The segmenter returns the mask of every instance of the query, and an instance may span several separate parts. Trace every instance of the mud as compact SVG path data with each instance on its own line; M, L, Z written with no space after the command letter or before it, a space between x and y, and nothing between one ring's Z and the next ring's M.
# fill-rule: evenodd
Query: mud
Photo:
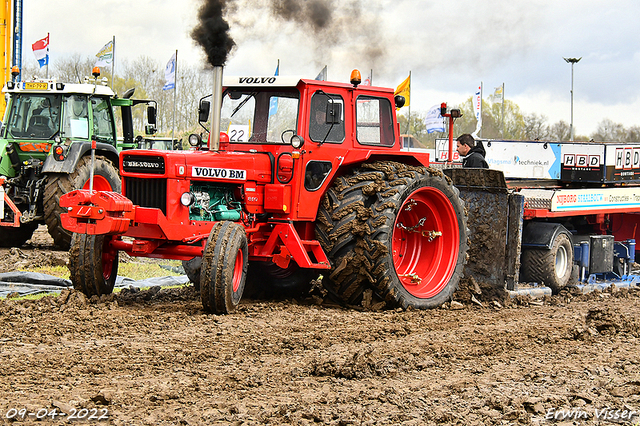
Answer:
M36 412L107 413L109 419L100 423L119 425L163 425L258 424L403 425L614 424L594 418L598 415L622 416L624 410L640 411L640 362L637 355L640 341L640 292L627 290L583 295L571 288L545 300L509 299L504 294L490 293L483 284L467 280L445 307L427 311L380 310L372 305L346 309L333 304L319 290L313 296L296 300L243 300L234 315L205 315L198 295L191 286L170 289L126 290L118 294L89 299L74 290L36 301L0 300L0 422L11 423L6 417L12 408ZM19 251L35 262L63 258L69 254L52 250L48 243L37 239ZM16 253L0 252L0 266L9 271L14 265ZM43 424L65 424L70 422L59 415L53 422L49 416ZM34 423L34 415L23 423Z

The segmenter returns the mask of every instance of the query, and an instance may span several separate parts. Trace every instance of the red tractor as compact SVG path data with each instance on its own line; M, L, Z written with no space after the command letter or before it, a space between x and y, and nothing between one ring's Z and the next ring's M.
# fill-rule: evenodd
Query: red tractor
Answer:
M433 308L450 299L462 275L467 249L466 212L457 190L441 170L430 168L428 154L402 151L395 110L405 103L392 89L359 85L359 73L353 72L350 84L282 77L239 77L222 79L222 68L214 70L214 93L211 102L201 101L200 121L205 123L212 110L210 137L207 143L194 134L189 138L194 149L186 152L141 150L123 151L120 155L122 193L78 190L66 194L59 203L69 211L64 217L63 227L74 232L69 266L74 286L89 296L110 293L114 287L120 250L134 256L182 260L190 280L200 289L204 310L215 313L233 312L242 297L247 279L255 286L297 289L323 274L323 284L332 295L347 304L359 303L366 290L372 290L392 307Z

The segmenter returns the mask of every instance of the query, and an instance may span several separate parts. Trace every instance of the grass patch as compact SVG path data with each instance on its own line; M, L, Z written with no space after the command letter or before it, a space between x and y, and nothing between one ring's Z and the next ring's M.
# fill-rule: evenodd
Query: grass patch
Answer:
M119 262L118 275L136 280L142 280L154 277L171 276L178 276L182 274L161 267L160 265L172 267L181 266L181 261L167 260L158 261L154 260L153 262ZM22 271L35 272L49 275L65 279L70 279L70 270L65 266L45 266L26 269L22 269Z

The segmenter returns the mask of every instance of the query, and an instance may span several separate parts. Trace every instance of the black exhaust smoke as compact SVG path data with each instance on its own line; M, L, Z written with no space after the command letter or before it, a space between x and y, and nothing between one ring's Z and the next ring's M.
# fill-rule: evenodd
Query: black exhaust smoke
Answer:
M223 16L226 11L227 2L224 0L205 0L198 13L199 23L192 32L192 38L203 47L208 60L209 64L213 66L223 66L226 62L228 55L235 45L235 42L229 34L229 25Z
M226 0L205 0L198 13L199 23L192 32L192 38L203 47L209 63L213 68L213 85L211 111L210 150L219 151L220 131L220 117L222 98L222 83L223 67L226 62L227 58L235 43L229 34L229 25L223 16L226 9Z

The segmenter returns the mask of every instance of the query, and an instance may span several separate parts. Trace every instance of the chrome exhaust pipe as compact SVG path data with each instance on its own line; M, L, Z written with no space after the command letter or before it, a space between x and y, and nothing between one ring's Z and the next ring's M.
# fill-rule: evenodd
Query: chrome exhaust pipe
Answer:
M219 151L220 139L220 130L221 110L222 98L223 76L223 66L213 66L213 88L211 106L211 123L210 146L210 150L215 151Z

